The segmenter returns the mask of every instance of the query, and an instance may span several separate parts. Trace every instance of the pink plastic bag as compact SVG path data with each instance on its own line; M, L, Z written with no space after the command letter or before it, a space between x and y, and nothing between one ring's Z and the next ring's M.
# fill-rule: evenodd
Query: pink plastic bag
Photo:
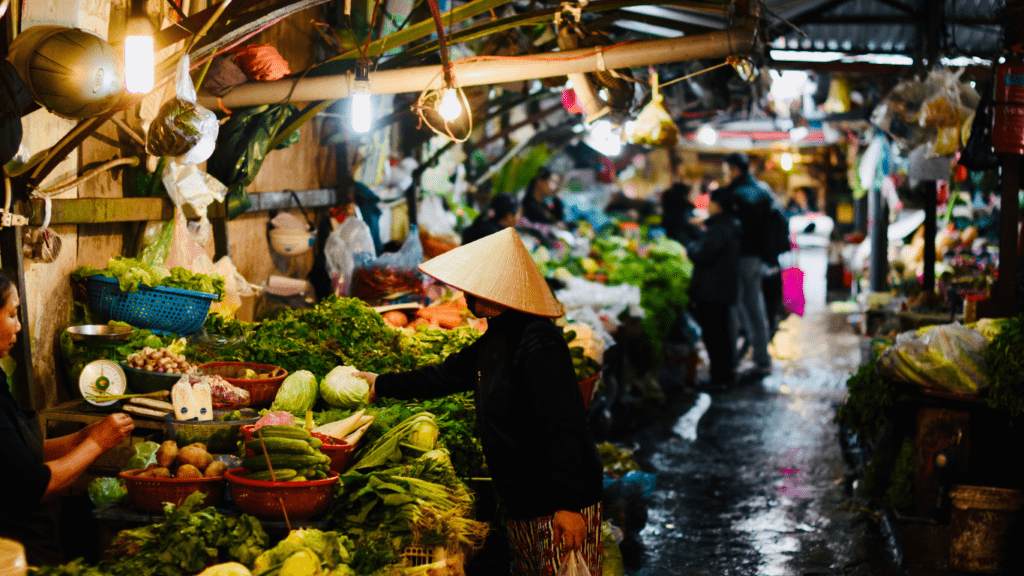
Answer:
M781 271L782 280L783 302L787 310L800 316L803 316L805 311L804 280L804 272L800 268L794 267L789 267Z
M569 553L559 569L558 576L591 576L588 566L580 551L577 548Z

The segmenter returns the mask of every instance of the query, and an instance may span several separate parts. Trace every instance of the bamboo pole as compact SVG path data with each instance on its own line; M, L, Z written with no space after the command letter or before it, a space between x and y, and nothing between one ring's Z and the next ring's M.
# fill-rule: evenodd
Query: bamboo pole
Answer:
M597 49L591 48L498 59L483 57L453 63L452 71L456 84L462 87L495 84L603 70L635 67L706 58L721 58L749 53L754 43L756 19L740 16L729 29L678 38L631 42ZM276 103L285 101L302 102L346 98L351 92L354 79L351 74L240 84L220 100L228 108ZM442 66L423 66L411 68L371 72L369 76L370 93L377 94L416 92L444 87ZM217 107L217 98L200 94L199 104L208 108Z

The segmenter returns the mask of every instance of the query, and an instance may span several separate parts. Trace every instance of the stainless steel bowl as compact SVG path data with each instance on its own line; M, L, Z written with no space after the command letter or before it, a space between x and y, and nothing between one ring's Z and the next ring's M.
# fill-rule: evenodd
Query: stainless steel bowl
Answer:
M73 341L82 342L103 342L126 341L130 339L135 328L129 326L95 325L80 325L78 326L71 326L66 329Z

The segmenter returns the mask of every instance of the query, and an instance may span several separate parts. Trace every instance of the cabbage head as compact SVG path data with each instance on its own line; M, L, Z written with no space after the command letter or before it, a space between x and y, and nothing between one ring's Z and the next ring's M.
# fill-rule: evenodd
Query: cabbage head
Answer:
M366 403L369 391L369 385L367 381L355 375L359 371L355 368L350 366L338 366L331 370L324 378L320 385L320 391L325 401L334 408L354 409Z
M307 410L312 409L318 397L318 384L316 378L309 370L299 370L288 375L282 383L271 406L271 410L278 411L286 411L299 416L304 416Z

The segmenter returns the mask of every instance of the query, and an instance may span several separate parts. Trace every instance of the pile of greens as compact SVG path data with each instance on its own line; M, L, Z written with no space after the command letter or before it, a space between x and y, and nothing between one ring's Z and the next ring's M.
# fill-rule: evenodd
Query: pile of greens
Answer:
M477 331L463 326L452 330L423 330L410 334L384 324L382 317L359 299L330 296L311 309L291 309L274 318L247 327L241 323L221 323L237 341L229 346L219 347L201 342L191 347L187 355L198 363L215 360L256 362L280 366L291 372L308 369L319 380L337 366L354 366L360 370L381 373L405 371L440 362L450 353L462 349L480 336Z
M251 567L270 542L258 520L245 514L235 518L222 515L212 507L200 508L204 495L197 492L191 495L179 506L164 504L165 522L122 531L113 539L110 560L101 561L97 567L86 567L81 559L62 566L41 567L33 571L33 576L177 576L196 573L202 570L210 563L236 561Z
M336 532L326 532L315 529L297 529L291 531L288 536L271 549L265 551L255 560L252 573L261 576L291 576L297 574L320 574L324 576L354 576L358 573L350 566L356 546L349 538Z
M835 421L845 426L865 440L873 439L892 422L892 411L897 391L895 383L891 380L884 377L878 372L875 362L870 362L858 368L857 372L849 377L846 383L848 395L836 414Z
M1000 323L999 330L992 338L987 350L986 359L989 374L988 403L990 407L1007 410L1013 418L1024 412L1024 338L1024 315L1016 318L1008 318Z
M195 273L182 267L176 267L169 270L160 266L153 266L140 259L116 256L111 258L105 269L98 269L88 265L77 267L71 274L71 279L77 281L94 276L101 276L117 279L121 290L125 292L136 292L140 285L151 287L158 287L162 286L209 293L217 295L217 300L222 300L225 294L225 279L216 273L211 275Z

